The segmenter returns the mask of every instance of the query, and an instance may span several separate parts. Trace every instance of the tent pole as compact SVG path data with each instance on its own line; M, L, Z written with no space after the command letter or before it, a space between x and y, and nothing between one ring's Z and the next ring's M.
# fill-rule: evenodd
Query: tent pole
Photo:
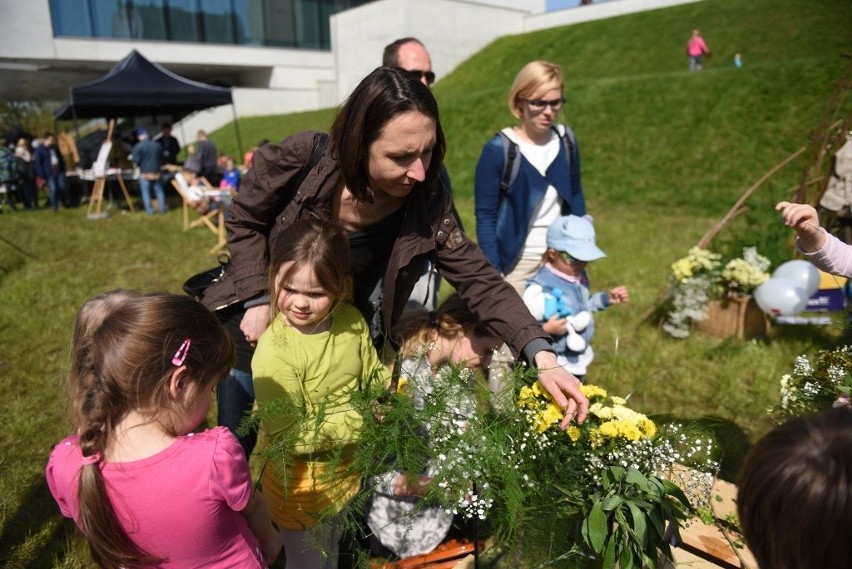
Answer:
M184 119L186 118L185 116L180 118L180 124L181 136L185 146L188 146L189 143L187 138L186 137L184 126ZM173 123L175 122L173 119Z
M232 105L232 112L233 116L238 148L238 154L236 162L241 161L243 156L244 156L243 145L235 107L232 99L231 107Z

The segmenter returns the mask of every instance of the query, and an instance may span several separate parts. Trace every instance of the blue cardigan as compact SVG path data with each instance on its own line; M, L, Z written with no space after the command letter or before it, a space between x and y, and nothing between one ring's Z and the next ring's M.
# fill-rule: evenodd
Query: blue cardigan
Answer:
M576 142L571 162L571 169L569 173L565 147L561 141L558 155L549 166L543 177L519 151L516 160L520 160L520 167L517 177L509 186L506 196L501 199L500 186L504 165L504 148L501 135L497 134L485 144L476 167L475 176L475 205L477 240L487 259L505 275L514 267L522 253L532 215L545 194L548 185L553 185L562 199L562 215L585 215L586 210L580 175L580 153Z

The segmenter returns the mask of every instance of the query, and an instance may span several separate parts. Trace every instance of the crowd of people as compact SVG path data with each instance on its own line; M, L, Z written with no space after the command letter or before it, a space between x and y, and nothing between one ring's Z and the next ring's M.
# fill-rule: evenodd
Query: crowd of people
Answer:
M591 294L588 264L603 257L583 193L579 143L572 129L559 121L566 101L561 67L548 61L533 61L521 68L509 90L508 109L517 122L486 141L474 174L478 246L465 234L454 208L449 177L443 163L447 150L436 101L429 88L436 79L427 49L416 38L402 38L387 46L382 65L364 78L339 109L328 134L306 130L275 144L263 141L243 160L249 168L243 176L229 157L218 160L215 145L200 131L182 166L184 172L236 193L226 220L231 261L225 273L205 291L201 303L179 295L115 291L90 299L79 311L74 332L68 390L75 433L55 446L47 467L48 485L64 516L73 518L88 539L94 560L105 566L267 567L283 551L289 567L337 568L344 526L340 517L317 515L340 511L365 482L347 474L361 419L348 398L367 378L394 390L400 377L412 383L415 406L456 365L488 369L498 348L538 371L538 381L563 411L562 427L584 422L590 404L580 389L592 362L593 312L630 299L623 284ZM439 508L414 506L431 481L428 473L402 473L389 464L363 517L382 547L401 558L430 551L445 538L453 518ZM272 441L286 436L295 441L291 461L263 470L260 492L254 489L247 462L258 443L258 432L238 428L254 408L284 398L303 411L261 420L261 432ZM155 161L176 160L179 146L154 148L144 131L132 154L161 204ZM804 252L828 248L814 215L780 203L787 223L798 230ZM454 385L458 422L476 411L472 385ZM201 431L215 385L219 426ZM436 308L438 275L457 291ZM750 513L763 511L744 498ZM766 520L746 529L761 532Z
M132 136L122 137L115 133L107 160L108 166L137 169L139 192L144 210L149 215L166 212L169 182L178 170L189 170L214 187L233 194L237 192L245 170L250 167L250 159L257 146L245 154L246 163L241 169L232 157L217 153L216 147L203 130L198 132L196 141L188 144L181 161L181 144L172 133L172 124L164 123L159 134L153 137L147 128L133 129ZM61 138L49 131L40 138L21 137L13 146L4 139L0 139L0 183L3 189L0 212L4 205L15 211L20 203L22 209L33 210L43 207L55 209L74 206L81 196L73 197L68 171L78 170L85 161L71 156L68 150L60 147Z
M62 153L57 146L57 137L51 132L46 132L41 139L30 140L26 138L20 138L13 147L9 147L5 138L0 138L0 183L3 187L5 199L11 209L16 209L18 200L24 209L31 210L39 208L39 188L47 188L47 205L55 210L61 205L67 204L66 163Z

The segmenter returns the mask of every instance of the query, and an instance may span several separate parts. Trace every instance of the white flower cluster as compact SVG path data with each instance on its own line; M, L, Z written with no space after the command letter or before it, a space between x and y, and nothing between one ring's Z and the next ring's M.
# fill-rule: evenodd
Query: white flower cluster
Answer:
M468 518L486 519L487 512L493 503L487 482L475 490L471 486L471 481L481 480L483 476L476 447L471 442L464 440L463 435L467 425L453 424L448 428L432 431L434 446L445 451L438 454L434 469L434 477L439 480L438 485L451 499L456 508L447 508L447 513L459 513Z
M767 272L772 264L769 259L759 254L756 247L747 247L743 249L743 257L744 261L753 267L758 271Z
M829 402L833 400L833 406L851 407L852 403L848 394L852 384L852 346L843 346L829 350L823 350L814 356L813 362L805 355L798 355L794 361L792 374L783 374L780 380L780 401L775 409L770 409L769 412L780 411L785 415L799 415L820 410Z
M838 385L842 383L846 376L847 371L841 367L835 366L830 366L827 370L827 374L829 379L833 384Z
M646 439L631 442L621 449L599 456L589 455L584 472L597 484L601 484L597 473L607 466L620 466L624 468L632 468L670 480L681 488L696 508L708 505L715 476L719 469L719 463L709 458L715 450L715 444L712 439L692 438L685 433L682 425L673 424L666 427L664 436L654 440Z
M707 316L706 309L709 298L709 292L712 282L706 275L689 279L682 282L673 289L672 296L672 308L666 321L663 325L663 330L670 335L677 338L684 338L688 336L691 322L705 319Z
M792 376L789 374L785 374L781 377L780 386L780 397L781 401L780 405L782 409L786 411L790 409L792 404L798 400L797 391L791 384Z
M813 369L809 360L805 355L800 355L796 357L794 364L794 373L798 376L805 376L809 375L813 373Z

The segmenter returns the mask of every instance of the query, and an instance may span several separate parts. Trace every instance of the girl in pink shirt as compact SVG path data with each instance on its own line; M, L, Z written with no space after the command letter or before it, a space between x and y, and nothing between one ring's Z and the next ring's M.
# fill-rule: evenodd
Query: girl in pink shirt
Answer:
M226 376L234 360L234 345L213 314L191 298L169 294L145 294L128 291L115 291L91 299L80 309L75 326L68 384L75 435L62 440L51 453L46 471L48 485L64 516L72 518L88 540L94 561L101 567L223 568L227 567L262 568L279 555L283 541L272 525L263 495L253 491L251 475L238 440L224 427L194 433L207 415L212 387Z
M798 204L782 201L775 206L775 211L781 211L784 224L791 227L797 232L797 248L804 256L808 260L822 270L831 274L847 277L852 277L852 246L844 243L820 226L817 212L812 206L804 204Z
M692 33L690 38L687 43L686 51L689 58L689 67L690 71L701 71L702 67L702 56L710 53L705 41L700 34L699 30L695 29Z

